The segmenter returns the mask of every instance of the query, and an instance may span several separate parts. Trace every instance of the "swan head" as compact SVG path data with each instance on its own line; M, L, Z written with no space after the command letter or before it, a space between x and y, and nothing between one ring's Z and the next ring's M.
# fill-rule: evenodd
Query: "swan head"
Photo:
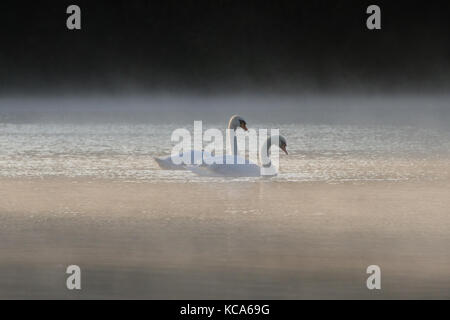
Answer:
M288 155L287 146L287 142L286 138L280 135L278 136L274 136L270 137L271 141L270 145L271 145L275 144L278 139L278 147L285 152L286 155Z
M288 152L286 148L287 148L287 143L286 139L282 136L279 136L279 148L284 151L287 156L288 154Z
M236 115L233 115L230 119L229 123L228 128L233 130L236 131L239 127L246 131L248 130L246 125L246 121L240 116Z

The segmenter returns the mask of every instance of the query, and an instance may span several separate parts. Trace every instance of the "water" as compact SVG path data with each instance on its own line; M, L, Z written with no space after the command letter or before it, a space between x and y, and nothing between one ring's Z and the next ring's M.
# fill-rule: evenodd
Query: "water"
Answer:
M324 97L316 99L297 97L290 99L258 97L212 98L133 98L114 97L102 99L58 98L0 99L0 272L0 298L73 298L73 293L65 289L66 265L79 264L88 278L78 298L109 298L228 299L375 298L365 287L367 265L376 264L383 268L383 290L376 298L449 298L449 220L450 143L448 98L414 97L386 99ZM224 128L231 114L240 114L247 120L250 128L278 128L287 139L289 155L281 154L279 176L271 178L237 178L200 177L188 171L161 171L153 158L170 154L173 145L170 140L173 129L184 127L192 131L194 119L204 119L204 128Z
M161 171L151 157L169 154L172 147L171 132L187 123L131 124L69 124L36 122L27 124L0 123L0 249L1 261L0 298L73 298L73 293L65 289L66 265L78 264L89 277L78 297L97 299L113 298L156 299L286 299L343 298L374 299L365 286L367 265L376 264L383 267L383 290L376 298L449 298L449 203L450 133L444 130L420 129L415 127L318 125L251 123L252 128L278 128L288 141L289 156L281 155L280 174L273 178L215 178L199 177L188 171ZM208 127L224 128L224 123L208 123ZM365 183L382 180L390 183ZM306 183L310 181L321 181L326 183Z
M0 127L0 177L81 177L154 181L189 181L196 182L213 181L226 182L240 180L257 180L248 178L236 179L199 177L188 171L165 171L160 169L152 158L170 154L173 144L170 139L173 130L183 126L192 131L192 124L60 124L52 123L14 124L2 123ZM279 128L282 135L287 136L289 156L281 155L279 175L269 181L311 181L384 180L435 179L448 175L450 148L450 132L441 130L423 129L412 127L376 126L370 127L354 126L306 125L260 123L253 124L252 128ZM223 124L209 124L203 128L213 127L222 128Z

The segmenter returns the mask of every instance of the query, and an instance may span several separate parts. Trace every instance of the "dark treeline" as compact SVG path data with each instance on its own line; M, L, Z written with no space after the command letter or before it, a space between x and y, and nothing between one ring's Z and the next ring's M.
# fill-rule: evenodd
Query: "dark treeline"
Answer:
M316 1L259 0L251 1L218 0L150 1L139 0L101 1L51 1L47 0L25 3L7 0L0 3L0 92L70 90L102 91L141 90L149 91L173 88L204 90L315 90L319 91L342 90L374 90L391 91L400 90L447 91L450 81L450 12L448 2L433 0L417 3L409 1ZM69 31L66 27L66 7L71 4L80 5L82 12L82 31ZM365 27L367 6L374 3L382 8L382 30L370 31Z

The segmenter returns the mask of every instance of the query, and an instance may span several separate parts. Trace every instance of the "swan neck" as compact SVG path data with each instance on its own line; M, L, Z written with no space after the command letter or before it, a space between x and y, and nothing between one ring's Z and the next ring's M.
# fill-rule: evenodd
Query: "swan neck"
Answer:
M262 145L260 149L260 153L261 165L266 168L271 167L271 157L270 153L271 141L271 137L269 137Z
M237 128L236 124L234 123L235 121L236 116L232 116L229 121L227 128L228 129L235 131Z
M232 155L237 155L238 152L237 147L238 149L237 143L237 139L236 135L235 130L228 128L228 133L229 141L231 148Z

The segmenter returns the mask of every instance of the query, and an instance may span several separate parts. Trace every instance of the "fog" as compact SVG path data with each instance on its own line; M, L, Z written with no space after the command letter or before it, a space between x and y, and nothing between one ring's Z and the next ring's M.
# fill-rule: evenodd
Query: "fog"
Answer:
M446 127L450 118L449 102L450 74L448 23L448 10L438 1L429 1L425 6L403 1L378 1L382 10L382 30L370 31L365 27L367 5L371 2L352 3L344 1L276 1L256 2L228 1L194 1L180 5L175 1L143 1L118 1L113 5L106 1L78 1L82 11L82 30L69 32L65 25L67 3L55 4L49 1L29 5L26 14L21 5L10 5L1 21L0 84L0 122L136 122L140 123L169 122L189 123L196 119L224 123L231 114L240 114L254 122L333 123L354 124L397 124ZM17 15L24 15L21 24L17 25Z
M171 123L190 124L195 120L207 121L215 124L225 123L231 114L240 114L251 123L301 123L328 124L355 124L360 125L371 124L406 125L447 128L450 118L450 95L414 95L410 94L384 95L351 95L345 94L337 95L275 95L253 94L227 95L159 94L158 95L82 96L52 96L4 97L0 99L0 123L66 122L71 123L106 123L110 122L143 123Z

